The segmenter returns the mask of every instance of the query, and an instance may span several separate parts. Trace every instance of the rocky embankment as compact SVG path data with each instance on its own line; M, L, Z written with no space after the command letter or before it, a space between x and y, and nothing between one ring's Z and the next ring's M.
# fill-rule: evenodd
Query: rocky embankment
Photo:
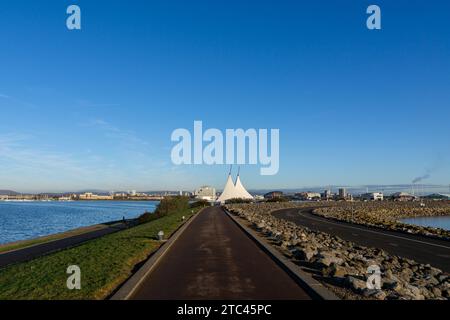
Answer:
M259 231L271 240L278 248L295 262L316 274L319 280L332 287L337 294L344 298L350 296L344 292L349 291L361 297L380 300L391 299L421 300L426 299L439 299L446 300L450 299L450 281L449 274L431 266L417 263L411 260L391 255L380 249L363 247L328 234L314 231L298 226L293 223L273 217L270 212L289 207L289 204L265 203L267 204L234 204L226 206L227 210L248 221ZM381 273L381 290L367 288L368 266L378 266Z
M383 201L379 202L346 202L334 203L329 206L317 208L313 212L318 215L328 218L364 225L413 234L417 234L446 239L450 239L450 231L438 228L424 227L412 225L400 222L399 219L413 217L425 217L450 215L450 202L440 201L432 201L426 202L423 207L419 202L404 202Z

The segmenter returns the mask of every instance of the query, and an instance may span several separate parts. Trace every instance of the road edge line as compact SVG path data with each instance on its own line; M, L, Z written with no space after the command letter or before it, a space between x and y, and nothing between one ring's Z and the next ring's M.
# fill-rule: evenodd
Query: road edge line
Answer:
M130 298L135 292L143 282L150 274L159 262L169 250L175 242L193 221L204 209L203 207L201 210L189 218L185 223L181 225L175 233L154 253L151 256L130 278L123 283L119 289L111 296L109 300L129 300Z
M256 242L259 247L264 251L298 283L305 290L314 297L323 300L342 300L329 290L326 287L304 271L298 266L284 256L277 250L269 244L260 236L256 232L244 225L231 213L228 210L224 209L224 211L240 229L244 231L252 240Z

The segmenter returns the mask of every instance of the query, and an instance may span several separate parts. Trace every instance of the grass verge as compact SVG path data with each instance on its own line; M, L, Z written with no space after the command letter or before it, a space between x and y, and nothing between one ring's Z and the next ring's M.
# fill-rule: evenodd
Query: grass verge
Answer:
M99 224L92 226L79 228L60 233L55 234L28 240L24 240L6 244L0 246L0 253L3 253L16 250L21 249L41 244L74 236L83 234L89 232L102 229L108 226L104 224Z
M134 267L145 259L161 245L156 239L158 231L163 230L166 235L172 234L182 223L182 216L188 217L192 215L191 208L170 214L154 221L96 239L75 247L29 261L0 269L0 300L35 299L45 300L50 299L64 300L69 299L104 299L119 285L131 275ZM67 290L66 281L69 276L66 271L69 265L78 265L81 270L81 290ZM194 209L195 214L199 209Z

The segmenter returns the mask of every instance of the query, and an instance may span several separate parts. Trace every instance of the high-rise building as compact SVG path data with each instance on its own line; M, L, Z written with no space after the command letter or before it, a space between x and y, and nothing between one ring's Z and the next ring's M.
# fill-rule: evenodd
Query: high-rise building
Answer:
M338 193L340 199L346 199L348 194L347 195L347 191L346 188L339 188Z
M324 191L322 195L322 197L324 200L328 200L332 198L332 194L330 189L328 189Z

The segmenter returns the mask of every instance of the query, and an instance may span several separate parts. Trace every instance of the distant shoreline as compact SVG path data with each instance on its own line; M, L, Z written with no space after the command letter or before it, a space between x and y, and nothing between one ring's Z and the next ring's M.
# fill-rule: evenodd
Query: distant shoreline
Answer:
M27 200L29 199L23 200L12 200L8 199L4 200L5 199L0 199L0 202L135 202L139 201L144 202L144 201L153 202L157 202L162 200L150 199L122 199L124 200L118 199L112 199L108 200L104 199L90 199L70 200Z

